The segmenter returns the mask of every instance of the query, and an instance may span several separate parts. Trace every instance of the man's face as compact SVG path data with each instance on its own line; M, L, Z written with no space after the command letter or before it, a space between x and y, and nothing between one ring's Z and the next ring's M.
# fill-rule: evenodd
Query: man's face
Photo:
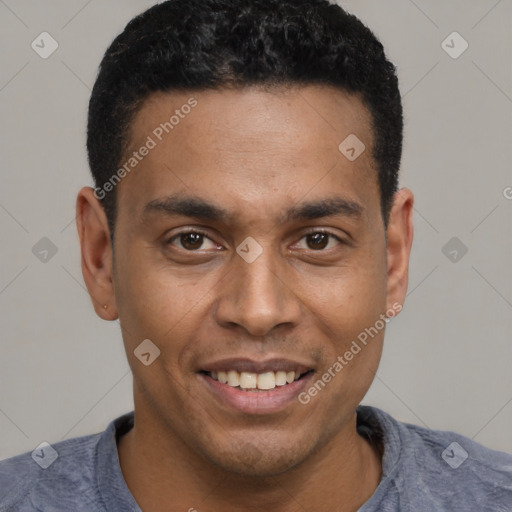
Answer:
M133 372L137 420L156 435L165 434L219 467L246 474L272 475L294 467L346 429L377 371L384 331L381 327L349 362L345 359L341 371L335 364L364 330L373 326L399 297L389 295L385 237L375 165L371 155L372 138L369 113L357 98L331 88L310 86L270 92L254 89L152 95L132 123L130 155L151 139L156 144L117 187L118 209L114 249L115 304L119 315L127 355ZM275 377L282 384L283 373L295 370L301 379L264 391L246 391L215 379L215 372L229 371L232 385L239 376L248 387L254 374L269 373L259 379L262 387L272 387ZM352 133L366 145L366 150L352 162L337 147ZM160 355L146 367L133 352L147 338L160 349ZM157 128L179 109L180 119L169 132ZM309 389L327 372L331 380L312 397ZM193 98L198 103L192 108L180 108Z

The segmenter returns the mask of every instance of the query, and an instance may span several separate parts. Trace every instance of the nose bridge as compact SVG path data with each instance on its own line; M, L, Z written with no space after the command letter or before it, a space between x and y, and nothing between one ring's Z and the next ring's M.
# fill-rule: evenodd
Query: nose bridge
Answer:
M289 287L284 271L284 265L279 264L279 256L269 247L265 247L254 261L237 254L232 263L233 267L226 277L226 283L217 308L217 319L219 323L238 324L254 335L260 336L265 334L278 324L297 322L300 314L300 305L297 298Z
M252 303L261 305L261 307L268 306L276 306L280 300L282 293L281 289L284 285L278 277L279 267L276 263L276 257L272 255L271 249L266 249L256 260L250 263L246 261L239 262L238 269L239 278L244 285L247 299L251 299Z

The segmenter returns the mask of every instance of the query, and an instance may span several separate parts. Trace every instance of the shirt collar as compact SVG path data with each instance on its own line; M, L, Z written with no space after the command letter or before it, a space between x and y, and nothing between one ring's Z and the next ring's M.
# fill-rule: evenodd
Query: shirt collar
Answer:
M106 510L111 511L122 510L126 512L142 512L127 486L122 474L117 447L117 440L134 426L134 410L112 421L101 436L97 445L95 457L97 470L96 474L98 489ZM361 512L367 508L373 510L373 503L380 501L385 493L389 492L389 484L394 481L399 468L402 457L403 436L404 432L399 427L398 422L382 410L375 407L361 405L356 409L358 433L370 439L379 442L383 448L382 465L382 475L380 483L372 497L366 502Z
M111 422L105 431L101 436L97 445L95 457L97 470L96 472L97 484L102 501L107 511L142 512L128 488L122 474L117 447L117 442L119 438L133 428L134 422L134 410L121 416Z

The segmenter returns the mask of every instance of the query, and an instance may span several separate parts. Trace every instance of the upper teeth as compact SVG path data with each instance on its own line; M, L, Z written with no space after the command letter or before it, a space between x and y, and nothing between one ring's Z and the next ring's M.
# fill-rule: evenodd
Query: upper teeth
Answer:
M268 390L273 389L277 386L282 386L292 382L300 377L300 373L293 371L279 371L275 372L271 371L259 374L248 372L238 372L234 370L227 371L211 372L210 374L212 378L224 384L234 387L239 387L243 389L253 389Z

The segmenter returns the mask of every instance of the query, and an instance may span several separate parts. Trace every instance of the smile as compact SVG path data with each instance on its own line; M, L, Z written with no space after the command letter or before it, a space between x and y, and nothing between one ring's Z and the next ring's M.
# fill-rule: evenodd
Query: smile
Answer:
M285 359L276 359L264 361L257 361L237 358L224 360L202 365L197 374L209 394L213 398L213 402L228 410L235 410L242 413L259 415L277 413L298 402L297 397L308 385L316 371L309 365Z
M239 372L235 370L211 372L206 373L214 380L240 390L249 391L266 391L275 389L279 387L288 385L299 379L309 372L301 373L298 371L269 371L261 373L245 372Z

